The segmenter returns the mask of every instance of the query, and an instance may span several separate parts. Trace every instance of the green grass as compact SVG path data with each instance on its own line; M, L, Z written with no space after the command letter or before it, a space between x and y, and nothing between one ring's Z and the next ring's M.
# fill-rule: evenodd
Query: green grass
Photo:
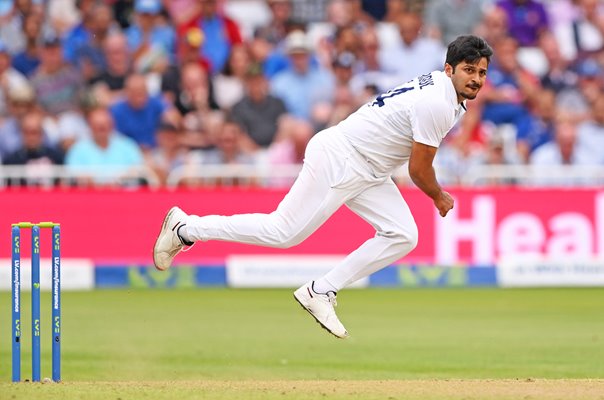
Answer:
M328 335L295 303L289 290L260 290L190 289L186 290L152 290L63 292L63 385L13 385L0 383L0 393L11 393L18 399L43 396L30 390L48 394L56 390L39 388L63 387L57 398L80 398L78 390L85 391L76 383L106 382L91 386L111 391L127 382L149 383L152 389L146 398L161 398L164 381L194 382L241 380L255 382L290 381L496 379L604 379L604 289L565 289L381 290L348 290L340 293L338 314L352 336L347 340L338 340ZM10 293L0 294L0 382L10 382ZM49 333L50 293L42 293L43 366L42 377L50 376L50 338ZM23 312L23 378L31 376L29 315ZM29 311L29 297L25 293L22 299L23 311ZM247 392L239 398L255 398Z

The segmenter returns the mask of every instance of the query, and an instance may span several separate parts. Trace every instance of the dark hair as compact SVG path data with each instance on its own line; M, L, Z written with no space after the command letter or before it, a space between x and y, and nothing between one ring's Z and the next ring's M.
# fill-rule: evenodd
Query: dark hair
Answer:
M464 35L458 37L448 45L448 47L446 58L446 63L452 66L454 70L459 63L464 62L471 64L475 64L482 58L486 58L488 63L490 63L490 59L493 54L493 50L483 38L472 35Z

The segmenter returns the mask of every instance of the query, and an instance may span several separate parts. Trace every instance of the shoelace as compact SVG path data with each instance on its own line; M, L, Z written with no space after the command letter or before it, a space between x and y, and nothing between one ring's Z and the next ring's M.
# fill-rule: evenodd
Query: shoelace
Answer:
M328 300L332 305L334 307L338 306L337 305L336 295L332 292L328 292L327 294Z

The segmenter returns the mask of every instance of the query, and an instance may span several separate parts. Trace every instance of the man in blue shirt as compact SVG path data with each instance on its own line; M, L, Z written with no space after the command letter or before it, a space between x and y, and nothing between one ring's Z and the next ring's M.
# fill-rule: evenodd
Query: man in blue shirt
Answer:
M95 177L89 178L95 184L110 182L117 177L127 173L130 168L141 167L144 162L143 155L138 145L131 139L115 131L113 118L106 108L96 108L88 113L88 122L92 137L81 139L72 146L66 156L65 164L72 167L85 168L90 168L90 175Z
M305 33L301 31L294 31L287 36L285 43L285 48L291 60L291 68L278 73L271 81L271 90L272 94L283 100L289 113L306 120L311 120L312 105L323 101L330 102L333 96L334 84L333 76L326 71L311 66L311 46Z
M156 145L155 133L159 125L163 115L167 108L163 101L159 98L149 96L144 75L130 75L126 81L125 88L125 99L118 102L111 107L111 111L118 131L135 140L138 144L144 148L152 148Z

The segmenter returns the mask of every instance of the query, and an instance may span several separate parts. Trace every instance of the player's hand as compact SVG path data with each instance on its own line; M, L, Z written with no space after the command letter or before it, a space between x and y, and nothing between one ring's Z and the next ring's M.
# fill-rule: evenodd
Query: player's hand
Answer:
M454 207L454 201L452 197L449 193L445 191L441 191L441 192L434 200L435 207L439 210L439 214L444 218L450 210Z

